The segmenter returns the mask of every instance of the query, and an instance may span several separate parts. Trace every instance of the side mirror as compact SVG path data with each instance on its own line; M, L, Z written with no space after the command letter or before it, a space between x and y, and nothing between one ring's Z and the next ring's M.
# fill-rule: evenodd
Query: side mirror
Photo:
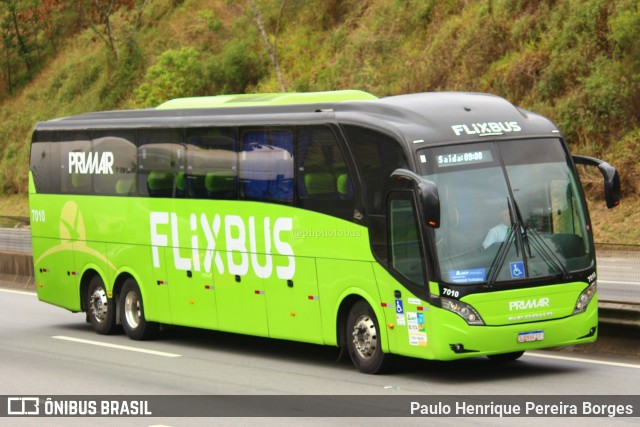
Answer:
M391 182L410 184L416 193L419 202L421 206L425 222L429 227L436 228L440 227L440 204L437 186L434 182L425 179L413 172L405 169L396 169L390 176Z
M598 167L604 179L604 189L606 205L609 209L616 207L620 201L621 188L619 175L616 169L608 163L599 159L578 155L573 155L572 157L575 164L579 164Z

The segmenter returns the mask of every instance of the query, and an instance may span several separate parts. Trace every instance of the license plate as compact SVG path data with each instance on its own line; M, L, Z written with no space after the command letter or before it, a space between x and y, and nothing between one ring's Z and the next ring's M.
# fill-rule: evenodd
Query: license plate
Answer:
M525 332L518 333L518 342L521 343L531 342L536 341L540 341L544 340L544 331L540 330L537 331Z

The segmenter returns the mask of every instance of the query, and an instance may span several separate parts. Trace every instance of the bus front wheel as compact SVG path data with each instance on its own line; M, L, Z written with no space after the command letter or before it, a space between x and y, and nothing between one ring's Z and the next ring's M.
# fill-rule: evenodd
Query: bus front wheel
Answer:
M123 328L127 336L134 340L145 340L153 338L156 334L159 328L157 323L145 321L144 306L140 290L138 285L134 279L130 278L124 282L120 298L120 315Z
M86 304L87 316L93 328L97 333L105 335L115 333L116 325L115 303L113 299L108 297L105 285L103 281L99 275L96 275L90 280L86 296Z
M346 327L346 343L350 357L354 365L360 372L372 374L381 373L386 366L388 357L383 351L380 343L379 324L375 315L369 304L362 300L360 300L353 305L347 318Z

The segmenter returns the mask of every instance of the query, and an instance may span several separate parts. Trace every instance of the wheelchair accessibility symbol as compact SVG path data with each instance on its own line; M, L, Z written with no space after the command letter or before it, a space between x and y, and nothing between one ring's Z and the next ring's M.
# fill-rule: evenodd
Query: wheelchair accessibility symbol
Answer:
M525 273L524 268L524 262L522 261L519 261L515 262L511 262L510 264L511 278L520 278L524 277Z

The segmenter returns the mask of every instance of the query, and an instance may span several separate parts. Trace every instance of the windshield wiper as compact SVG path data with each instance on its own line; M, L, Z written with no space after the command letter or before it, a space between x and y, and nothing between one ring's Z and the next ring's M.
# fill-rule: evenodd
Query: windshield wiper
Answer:
M563 277L567 277L568 273L562 262L554 252L544 241L536 229L527 225L526 224L523 219L517 202L514 197L513 204L517 218L517 222L521 231L521 236L525 250L528 252L528 258L526 253L524 254L525 268L527 268L527 259L533 259L534 257L530 247L533 246L536 252L540 254L541 257L547 265L562 273Z
M513 203L519 228L521 231L520 235L523 243L524 249L527 253L524 254L525 267L528 272L527 259L532 259L535 257L531 250L532 246L548 266L560 272L564 278L569 275L562 262L550 247L545 242L536 229L527 225L523 219L518 205L514 197Z
M529 243L528 228L525 224L523 219L518 205L514 197L513 204L517 220L514 226L514 229L516 225L520 231L520 236L522 240L524 246L523 251L527 250L528 254L528 258L534 258L533 257L531 251L531 247ZM526 252L525 252L523 257L526 261L527 257Z
M557 255L552 248L551 249L541 236L539 232L533 228L528 228L529 232L528 234L531 236L531 242L536 252L538 252L547 265L553 268L557 271L561 272L562 276L566 278L568 276L568 272L564 266L561 259Z
M509 197L507 197L507 203L511 225L508 230L507 237L500 245L497 253L493 260L489 269L488 280L488 285L491 286L496 282L499 272L506 261L509 249L516 239L516 231L518 228L517 220L514 224L514 208ZM516 243L516 256L519 257L519 251L520 245Z
M508 235L507 239L501 242L497 253L493 260L489 269L488 278L488 285L492 285L495 284L498 274L505 262L508 254L509 249L515 240L514 226L513 225L509 227ZM518 245L516 245L516 252L518 252Z

